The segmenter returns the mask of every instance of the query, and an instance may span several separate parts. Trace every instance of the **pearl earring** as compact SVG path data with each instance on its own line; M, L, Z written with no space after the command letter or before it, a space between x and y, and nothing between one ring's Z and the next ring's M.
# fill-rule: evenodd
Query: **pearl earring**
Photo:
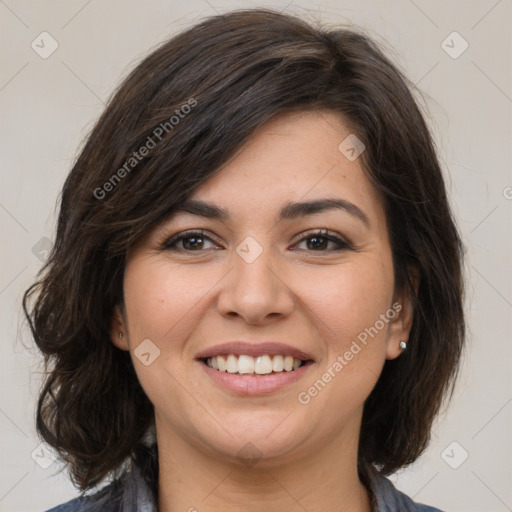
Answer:
M399 345L402 350L405 350L407 347L407 343L404 341L400 341Z

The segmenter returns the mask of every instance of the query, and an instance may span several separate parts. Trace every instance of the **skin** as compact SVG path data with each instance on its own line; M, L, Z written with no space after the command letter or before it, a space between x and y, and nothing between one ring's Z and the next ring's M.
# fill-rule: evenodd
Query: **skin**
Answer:
M386 360L400 356L399 341L408 339L413 313L408 298L395 293L391 250L382 199L362 171L359 158L350 162L337 148L350 133L337 114L325 111L281 115L258 129L243 149L191 196L228 209L232 220L225 222L181 212L154 230L128 255L124 279L124 308L116 308L112 324L112 342L121 350L129 350L141 385L154 405L160 466L159 511L304 511L370 511L369 495L357 476L356 463L363 404L376 383ZM307 376L279 391L266 396L241 397L215 384L194 358L198 352L228 340L277 340L309 352L315 361ZM373 325L397 301L403 307L308 404L300 403L297 397L323 375L365 329ZM343 210L328 210L291 220L277 220L278 212L286 203L324 198L341 198L358 206L368 217L370 226ZM205 230L210 239L182 240L175 250L161 248L163 240L188 229ZM348 240L354 249L336 250L336 243L302 237L306 231L328 229L331 235ZM247 236L254 237L264 252L249 264L235 250ZM133 352L147 338L160 349L160 355L146 367ZM251 466L236 454L245 446L251 446L257 460Z

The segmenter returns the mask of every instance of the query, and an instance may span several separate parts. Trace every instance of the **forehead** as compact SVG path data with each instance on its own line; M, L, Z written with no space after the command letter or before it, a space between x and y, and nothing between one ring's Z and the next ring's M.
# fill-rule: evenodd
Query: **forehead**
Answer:
M285 206L291 202L303 202L327 198L343 200L357 206L370 219L381 222L384 211L381 196L363 172L361 158L349 159L339 146L349 137L354 137L339 115L328 110L286 114L276 117L259 128L235 156L207 181L194 191L190 198L217 204L228 214L232 210L237 219L267 214L281 215Z

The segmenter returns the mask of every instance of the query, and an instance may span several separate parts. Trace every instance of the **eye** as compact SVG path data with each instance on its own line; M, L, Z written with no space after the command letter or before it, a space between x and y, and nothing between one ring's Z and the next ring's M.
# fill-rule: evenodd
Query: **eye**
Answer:
M328 230L316 230L318 231L309 232L302 236L298 244L306 242L307 248L298 250L310 250L316 252L328 252L341 250L352 249L352 246L346 241L333 235L329 234ZM333 244L336 246L327 251L326 250L329 244Z
M189 230L175 235L163 242L162 249L167 250L195 252L200 252L204 250L218 248L214 241L203 230ZM336 236L329 234L328 230L318 230L308 232L302 236L296 244L296 246L306 242L306 248L292 250L305 250L317 252L328 252L352 249L350 243ZM214 247L204 247L209 241Z
M215 245L211 248L217 247L211 238L206 235L202 230L190 230L175 235L163 243L162 248L163 250L193 251L198 252L205 249L204 246L206 240Z

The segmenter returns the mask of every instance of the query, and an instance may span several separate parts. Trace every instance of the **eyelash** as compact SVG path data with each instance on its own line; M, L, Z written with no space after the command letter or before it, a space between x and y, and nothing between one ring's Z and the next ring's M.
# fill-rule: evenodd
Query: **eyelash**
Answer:
M193 250L181 248L177 248L176 246L180 241L197 236L210 241L216 243L204 230L188 230L183 232L179 233L164 241L162 245L162 250L169 250L192 253L193 252L203 252L203 250ZM345 240L329 234L328 230L323 229L321 230L315 230L307 232L294 244L300 243L313 237L319 237L335 243L339 246L337 249L316 250L308 250L314 252L329 252L347 250L354 250L350 243ZM309 249L298 249L301 250L307 250Z

